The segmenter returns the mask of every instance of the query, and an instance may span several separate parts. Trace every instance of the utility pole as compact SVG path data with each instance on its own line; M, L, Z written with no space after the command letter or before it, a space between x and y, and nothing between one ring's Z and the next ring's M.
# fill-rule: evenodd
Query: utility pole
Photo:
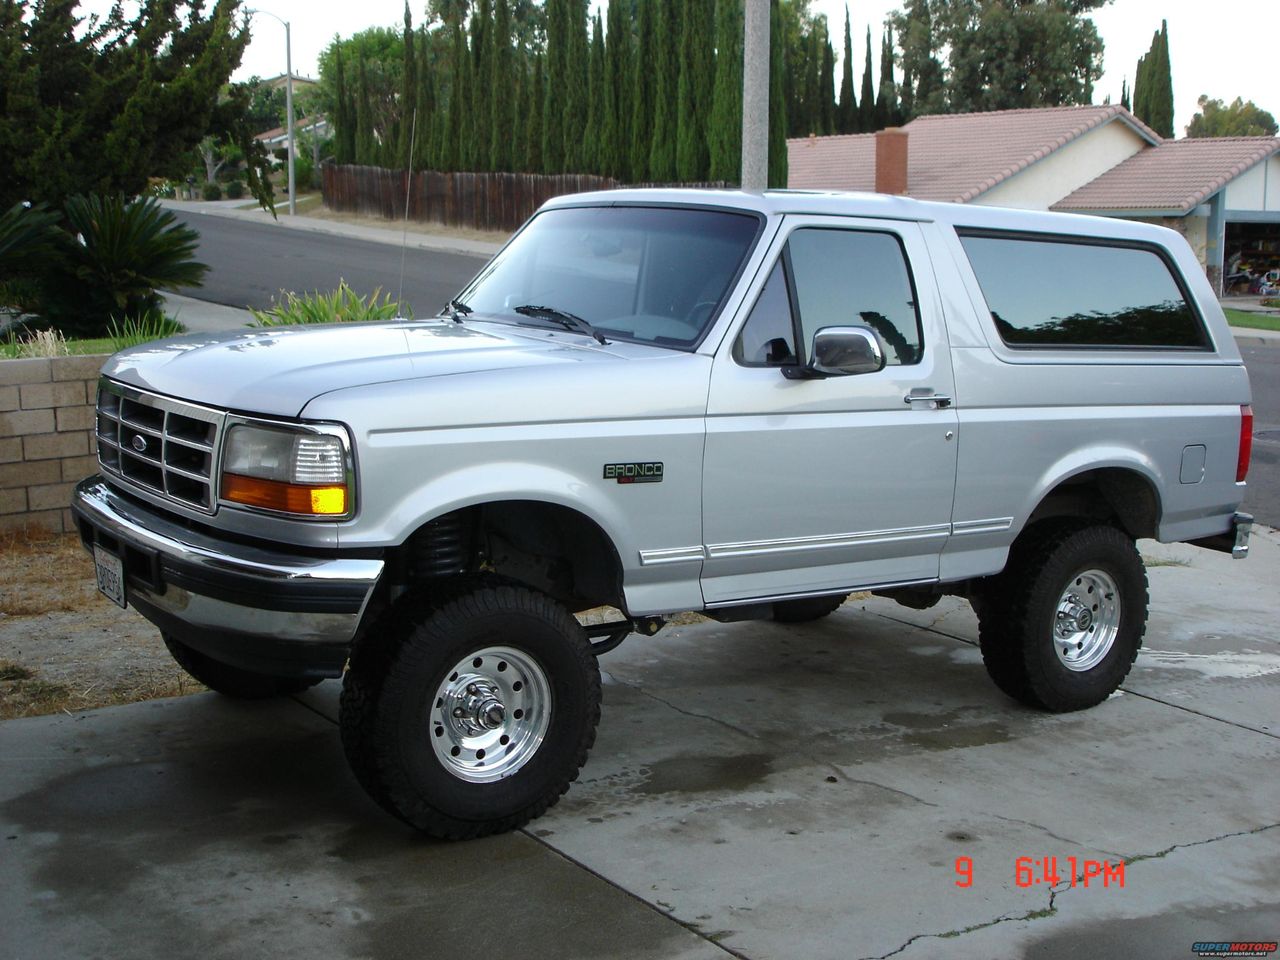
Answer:
M770 70L770 0L745 0L742 132L741 189L755 191L764 190L768 184L769 84Z
M289 206L290 215L296 215L296 197L295 164L296 149L295 138L295 122L293 102L293 76L291 64L291 27L290 22L267 10L256 8L245 10L250 15L261 13L274 18L284 26L286 33L286 111L287 128L286 132L288 144L287 159Z

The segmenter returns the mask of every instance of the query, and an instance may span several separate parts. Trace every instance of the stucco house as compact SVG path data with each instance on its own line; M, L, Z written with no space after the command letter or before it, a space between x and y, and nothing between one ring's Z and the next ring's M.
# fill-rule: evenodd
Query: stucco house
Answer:
M1245 263L1255 270L1272 262L1280 269L1280 138L1223 138L1164 140L1122 106L1103 105L918 117L903 127L874 134L797 138L788 141L789 187L797 189L840 189L903 193L923 199L1085 213L1154 221L1177 229L1187 237L1215 285L1221 285L1224 270Z

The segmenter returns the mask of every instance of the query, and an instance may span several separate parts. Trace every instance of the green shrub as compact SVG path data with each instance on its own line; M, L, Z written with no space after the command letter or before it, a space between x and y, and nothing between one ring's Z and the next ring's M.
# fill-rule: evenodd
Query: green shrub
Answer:
M391 301L388 294L379 301L381 288L376 289L368 298L361 298L342 279L338 289L328 294L313 293L302 295L282 291L284 298L268 311L251 310L255 320L250 326L265 327L342 322L359 322L392 320L402 315L402 304Z
M39 309L42 280L59 256L66 235L56 227L58 217L42 204L31 206L18 203L0 215L0 313L17 312L35 312Z
M202 196L205 201L217 201L222 199L222 189L217 183L207 182L202 187Z
M314 177L315 171L311 156L307 153L298 153L295 157L295 184L298 192L312 189L314 185Z
M102 336L113 320L143 316L162 307L157 289L200 285L208 267L193 259L200 238L194 230L178 223L174 215L149 197L127 203L122 196L99 197L94 195L73 197L66 202L65 213L72 235L78 235L81 242L63 242L61 258L46 277L42 318L68 336Z
M148 311L136 317L127 317L119 323L113 320L107 327L107 336L112 342L113 350L117 351L144 343L186 333L186 328L175 319L157 309Z
M244 186L242 181L238 180L232 180L227 184L226 191L226 195L227 199L236 200L241 199L244 195Z

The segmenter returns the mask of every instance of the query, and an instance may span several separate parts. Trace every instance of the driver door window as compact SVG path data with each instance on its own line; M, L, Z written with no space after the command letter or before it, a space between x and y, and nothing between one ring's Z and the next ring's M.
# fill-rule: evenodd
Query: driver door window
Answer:
M876 333L889 366L918 364L924 351L914 285L899 238L889 233L821 228L804 228L793 231L734 347L734 359L745 366L768 366L801 363L815 333L824 327L862 325Z

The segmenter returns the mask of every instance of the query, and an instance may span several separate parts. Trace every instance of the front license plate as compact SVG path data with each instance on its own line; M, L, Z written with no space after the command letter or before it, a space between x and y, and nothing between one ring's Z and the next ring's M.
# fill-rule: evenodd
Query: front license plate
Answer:
M127 606L123 565L121 558L105 550L100 545L94 545L94 557L98 589L103 595L122 608Z

